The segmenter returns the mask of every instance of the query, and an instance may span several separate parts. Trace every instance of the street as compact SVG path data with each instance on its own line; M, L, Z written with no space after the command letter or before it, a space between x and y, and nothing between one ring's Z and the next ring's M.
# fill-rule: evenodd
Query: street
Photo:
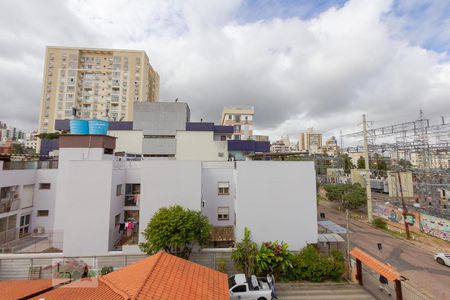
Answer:
M416 241L406 241L392 236L361 221L350 220L351 243L351 247L358 247L380 260L390 264L396 268L402 275L406 277L413 286L436 299L450 299L450 267L439 265L433 258L433 253ZM330 220L346 228L345 214L323 205L319 205L318 211L326 213L326 219ZM378 250L377 243L382 243L383 248L382 251Z

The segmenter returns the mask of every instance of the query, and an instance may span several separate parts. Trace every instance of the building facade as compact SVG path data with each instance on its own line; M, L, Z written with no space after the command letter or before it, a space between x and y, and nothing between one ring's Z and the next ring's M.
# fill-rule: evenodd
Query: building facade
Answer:
M146 240L141 233L159 208L177 205L202 212L216 229L229 228L231 242L242 238L245 226L249 228L256 242L282 240L288 243L293 250L298 250L307 244L317 242L315 175L313 162L214 161L178 160L163 158L135 161L118 161L113 154L116 138L108 136L88 135L66 135L60 137L59 162L57 170L0 170L0 185L6 206L15 208L0 215L2 219L0 236L7 231L13 232L15 239L31 232L52 233L52 246L62 250L65 255L101 255L113 250L131 253L141 253L137 244Z
M76 109L76 116L84 119L133 120L133 102L155 102L159 100L159 75L151 66L148 57L144 51L82 48L58 47L47 47L45 58L38 132L54 132L55 119L72 119L74 114L73 109Z
M230 106L223 109L221 117L221 125L233 126L234 130L232 137L232 139L237 140L246 140L250 138L253 134L253 127L254 107Z
M308 150L311 153L317 153L322 147L322 134L313 130L313 128L308 128L306 132L300 133L299 138L299 149L300 151L304 150Z

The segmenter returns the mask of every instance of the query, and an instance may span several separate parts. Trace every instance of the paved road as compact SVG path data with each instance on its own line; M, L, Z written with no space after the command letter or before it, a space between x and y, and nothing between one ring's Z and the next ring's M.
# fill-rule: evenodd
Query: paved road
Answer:
M352 247L357 246L375 257L392 265L404 276L408 278L410 283L419 289L424 291L436 299L450 299L450 267L443 266L434 261L433 254L421 247L420 243L407 241L395 238L388 234L374 228L366 223L360 221L350 220L351 244ZM345 214L339 212L333 209L320 205L319 212L326 212L326 218L344 227L346 226ZM383 245L383 250L380 252L376 246L380 241Z

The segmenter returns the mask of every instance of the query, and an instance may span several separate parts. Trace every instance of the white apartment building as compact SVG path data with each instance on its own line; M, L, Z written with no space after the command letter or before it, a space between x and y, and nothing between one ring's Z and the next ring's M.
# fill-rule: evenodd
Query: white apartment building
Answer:
M60 138L59 163L58 169L22 170L0 170L0 186L7 201L15 202L14 209L0 214L1 222L0 233L14 229L15 239L19 238L21 232L55 233L52 240L54 247L63 250L64 255L99 255L114 251L139 253L138 243L145 240L141 234L157 209L176 204L202 212L215 228L230 228L236 240L242 239L245 226L250 229L254 240L258 243L275 240L288 242L290 249L298 250L308 243L317 243L315 175L313 162L243 161L235 162L221 161L175 160L167 158L150 158L140 161L117 161L112 154L115 146L115 138L106 136L68 135ZM132 232L123 229L124 224L132 224ZM15 197L11 191L11 187L19 193Z
M155 102L159 100L159 74L151 67L147 54L143 51L108 49L78 48L65 47L47 47L46 51L41 100L39 124L38 132L54 132L55 119L73 119L73 108L79 118L86 119L132 120L133 114L133 102Z

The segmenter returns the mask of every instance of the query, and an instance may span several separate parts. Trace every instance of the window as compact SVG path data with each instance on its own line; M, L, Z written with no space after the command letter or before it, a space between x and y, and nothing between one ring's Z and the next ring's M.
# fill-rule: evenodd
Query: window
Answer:
M232 115L228 115L228 120L232 120Z
M232 292L237 293L246 292L246 286L244 285L240 285L235 287L232 289Z
M38 210L37 212L37 216L40 217L47 217L49 214L49 210Z
M221 195L228 195L229 193L229 182L218 182L218 194Z
M116 186L116 196L118 196L122 195L122 185L120 184Z
M240 132L241 130L241 126L239 125L235 125L234 128L234 132Z
M218 220L221 221L225 220L229 220L229 207L218 207Z
M39 189L42 190L47 190L51 189L51 184L49 183L40 183L39 185Z
M120 214L119 214L115 216L115 225L116 227L119 226L120 222Z
M30 214L28 214L20 217L20 224L19 233L19 237L22 237L29 234L30 228Z
M222 136L220 137L221 141L226 141L226 136Z

